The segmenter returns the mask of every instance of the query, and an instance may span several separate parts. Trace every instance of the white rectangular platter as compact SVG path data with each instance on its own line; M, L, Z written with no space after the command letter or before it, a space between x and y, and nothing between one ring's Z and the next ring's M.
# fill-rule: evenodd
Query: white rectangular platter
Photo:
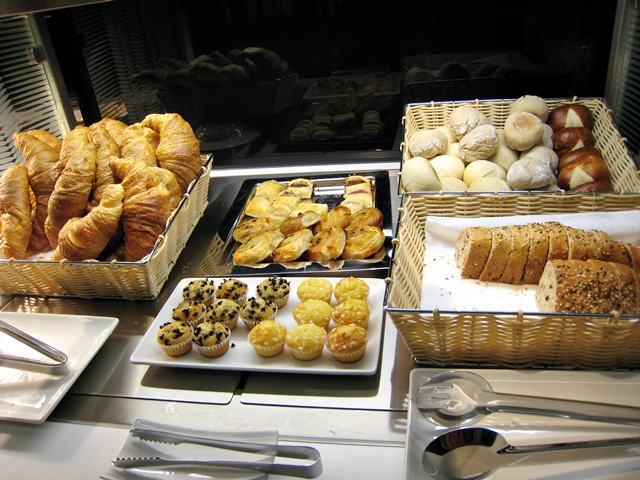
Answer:
M385 284L383 279L364 278L370 289L368 300L371 316L367 330L368 338L366 353L362 359L351 364L337 362L326 348L318 359L308 361L301 361L292 357L286 346L282 354L269 358L260 357L247 340L248 330L241 320L231 333L231 347L227 353L218 358L207 358L200 354L195 347L186 355L179 357L171 357L163 352L156 340L157 331L162 325L171 320L172 310L182 299L182 289L194 278L185 278L178 284L131 356L131 363L157 366L207 369L216 370L258 371L280 373L347 375L373 375L377 370L380 355L383 327L383 300ZM286 277L291 287L290 298L286 306L279 310L275 319L289 330L297 325L292 315L293 310L300 302L296 294L297 288L307 277ZM255 296L256 286L268 277L237 277L248 285L248 297ZM326 277L334 286L342 278L338 277ZM223 277L207 277L214 280L216 287ZM336 305L335 299L332 299L332 306Z
M104 343L109 337L119 322L118 318L75 315L19 313L0 312L0 319L67 354L70 370L68 374L60 376L35 373L12 368L0 367L0 420L20 421L30 423L42 423L57 405ZM38 359L45 358L29 347L7 335L0 333L0 352L7 355Z
M525 312L538 312L535 300L537 285L514 285L461 278L454 256L456 239L464 228L481 225L487 227L491 227L553 221L584 230L600 230L609 234L616 240L638 245L640 244L640 210L612 212L591 212L555 215L537 215L490 217L427 217L425 228L425 237L426 249L425 253L421 305L422 309L431 310L437 308L442 311L466 311L511 312L521 310Z

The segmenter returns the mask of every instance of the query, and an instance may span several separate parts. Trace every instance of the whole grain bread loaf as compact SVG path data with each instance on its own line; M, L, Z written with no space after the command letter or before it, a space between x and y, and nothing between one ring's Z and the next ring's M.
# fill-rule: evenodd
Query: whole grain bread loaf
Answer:
M615 310L621 313L631 314L640 312L640 277L627 265L618 264L594 259L582 260L569 259L548 261L539 282L536 294L536 303L539 310L545 312L591 313L598 314L609 313Z

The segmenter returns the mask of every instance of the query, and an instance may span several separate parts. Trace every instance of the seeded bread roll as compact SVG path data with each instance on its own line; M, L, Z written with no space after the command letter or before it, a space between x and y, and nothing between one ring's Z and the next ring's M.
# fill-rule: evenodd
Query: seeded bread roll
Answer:
M461 271L462 278L467 278L478 279L483 270L491 250L492 240L491 231L488 227L468 227L461 232L456 242L455 255L456 264Z
M608 313L616 309L621 313L636 313L640 311L637 300L640 290L640 281L637 275L628 266L595 260L555 260L547 263L539 283L536 295L536 302L540 311L549 312L592 313ZM624 299L621 288L627 296Z

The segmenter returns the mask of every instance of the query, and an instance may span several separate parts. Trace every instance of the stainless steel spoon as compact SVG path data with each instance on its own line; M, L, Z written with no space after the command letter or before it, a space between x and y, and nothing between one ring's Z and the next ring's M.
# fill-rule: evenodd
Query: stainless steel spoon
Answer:
M608 404L530 396L495 393L485 378L471 372L459 371L449 371L435 375L428 380L426 384L416 389L414 401L421 412L438 424L452 426L472 423L483 415L499 412L540 415L570 419L594 421L630 425L640 425L640 408Z
M510 445L500 433L484 428L465 428L450 431L434 439L426 448L422 457L423 469L435 480L468 480L484 478L493 471L500 468L515 466L524 466L576 461L628 457L640 455L640 438L636 437L630 438L590 441L540 445L518 447Z

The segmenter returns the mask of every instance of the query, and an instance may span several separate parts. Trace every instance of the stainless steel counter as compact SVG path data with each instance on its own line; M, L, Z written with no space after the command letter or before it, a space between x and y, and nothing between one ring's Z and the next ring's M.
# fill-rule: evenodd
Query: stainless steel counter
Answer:
M408 352L389 321L385 325L382 354L377 374L369 376L298 375L232 372L154 367L131 364L129 358L148 327L181 278L197 276L198 268L216 232L245 178L274 178L323 172L349 173L377 170L389 170L395 227L399 200L396 196L398 161L381 161L371 163L255 169L239 169L213 170L209 192L209 205L157 299L150 301L23 297L5 298L4 311L16 311L113 316L121 319L117 328L49 418L54 421L103 425L129 426L137 416L173 423L224 430L275 429L286 439L401 446L405 441L406 410L404 405L412 362Z

